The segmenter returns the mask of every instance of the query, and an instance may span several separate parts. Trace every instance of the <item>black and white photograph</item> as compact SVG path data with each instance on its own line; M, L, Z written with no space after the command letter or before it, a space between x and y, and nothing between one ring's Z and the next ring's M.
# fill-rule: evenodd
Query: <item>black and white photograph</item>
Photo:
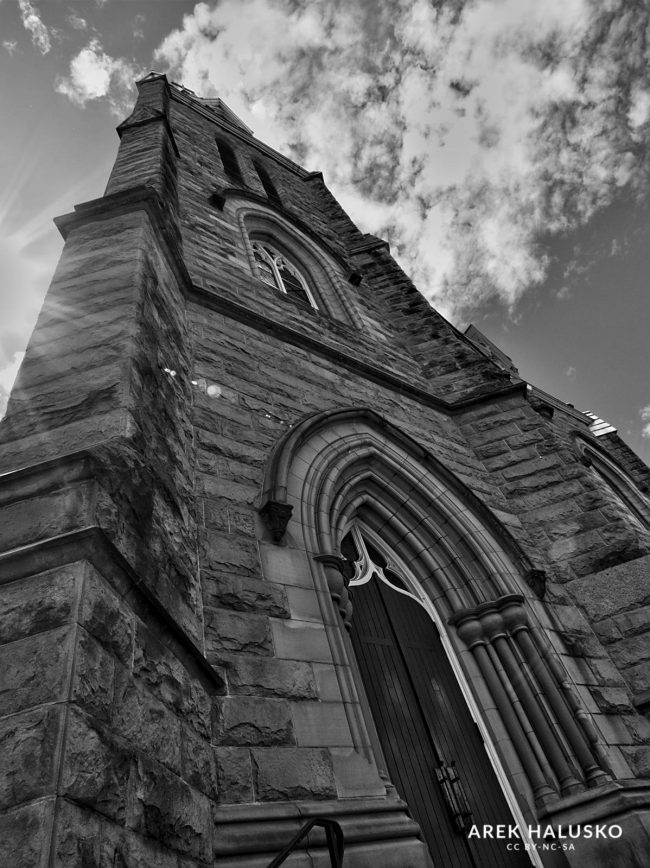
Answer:
M650 859L650 5L640 0L0 0L0 868L647 868Z

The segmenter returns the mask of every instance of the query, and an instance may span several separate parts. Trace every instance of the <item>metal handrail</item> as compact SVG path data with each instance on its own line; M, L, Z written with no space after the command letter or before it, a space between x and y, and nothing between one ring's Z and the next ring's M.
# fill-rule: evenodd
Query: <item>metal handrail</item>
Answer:
M285 849L273 859L267 868L278 868L295 849L299 843L303 840L316 825L325 829L328 849L332 868L342 868L344 852L344 835L340 824L332 819L321 817L313 817L304 825L289 843Z

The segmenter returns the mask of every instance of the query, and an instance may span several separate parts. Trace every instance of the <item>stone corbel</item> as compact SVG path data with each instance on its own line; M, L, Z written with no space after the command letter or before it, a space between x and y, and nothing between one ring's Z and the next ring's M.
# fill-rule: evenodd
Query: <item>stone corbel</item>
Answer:
M579 461L586 467L592 467L593 461L587 450L587 446L582 439L578 437L574 437L573 445L574 451Z
M222 211L224 207L226 202L226 198L223 194L223 191L219 189L215 189L210 195L208 201L210 205Z
M526 583L539 599L543 599L546 591L546 574L543 570L537 569L530 569L525 574L523 578Z
M294 508L288 504L271 500L267 500L258 511L271 535L274 542L280 543L284 536Z

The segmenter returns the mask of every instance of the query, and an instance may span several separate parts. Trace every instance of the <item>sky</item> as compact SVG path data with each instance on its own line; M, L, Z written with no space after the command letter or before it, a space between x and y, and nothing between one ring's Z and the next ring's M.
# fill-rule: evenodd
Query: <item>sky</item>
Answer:
M0 414L62 246L52 218L102 194L119 144L114 127L129 114L135 97L134 80L153 69L206 97L220 96L262 140L311 170L321 170L330 188L361 229L389 240L393 254L431 303L461 329L472 323L515 360L523 378L577 407L606 419L645 461L650 461L649 301L650 249L650 13L647 0L363 0L224 0L198 3L179 0L0 0Z

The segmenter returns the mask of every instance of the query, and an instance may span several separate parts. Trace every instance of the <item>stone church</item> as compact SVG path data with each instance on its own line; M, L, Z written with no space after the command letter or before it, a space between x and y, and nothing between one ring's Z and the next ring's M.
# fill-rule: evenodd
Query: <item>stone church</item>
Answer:
M385 241L357 229L315 171L310 173L259 141L220 99L203 99L156 73L139 81L136 109L119 127L120 147L105 194L55 221L67 241L0 429L0 697L0 864L5 868L255 868L274 865L301 830L284 864L296 868L339 866L350 868L508 868L514 866L629 868L650 865L650 510L650 472L609 428L522 381L509 359L474 329L462 334L431 308L392 259Z

